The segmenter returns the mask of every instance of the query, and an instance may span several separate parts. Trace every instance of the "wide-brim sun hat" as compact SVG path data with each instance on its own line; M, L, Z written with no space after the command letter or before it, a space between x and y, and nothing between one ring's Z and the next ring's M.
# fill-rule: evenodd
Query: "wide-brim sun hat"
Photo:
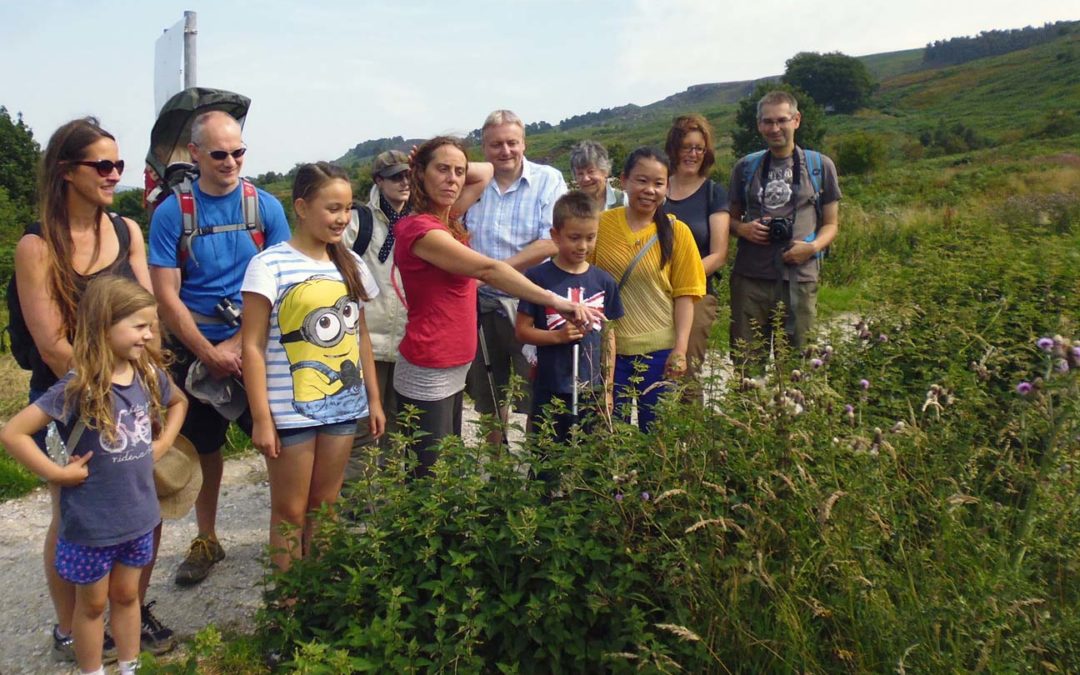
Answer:
M154 478L162 519L177 519L185 517L193 506L202 485L203 478L198 454L192 443L184 436L178 435L173 444L154 465Z

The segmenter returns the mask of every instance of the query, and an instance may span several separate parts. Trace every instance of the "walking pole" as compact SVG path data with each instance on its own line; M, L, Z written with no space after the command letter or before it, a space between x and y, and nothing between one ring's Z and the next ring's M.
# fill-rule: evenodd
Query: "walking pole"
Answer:
M579 363L580 341L574 343L572 350L573 383L572 398L572 413L575 423L577 422L578 410L579 382L578 384L579 368Z
M507 424L502 423L500 406L496 388L492 365L486 340L485 333L479 313L478 314L478 336L490 391L492 396L492 400L495 407L495 414L499 419L502 429L503 445L509 447L508 431Z

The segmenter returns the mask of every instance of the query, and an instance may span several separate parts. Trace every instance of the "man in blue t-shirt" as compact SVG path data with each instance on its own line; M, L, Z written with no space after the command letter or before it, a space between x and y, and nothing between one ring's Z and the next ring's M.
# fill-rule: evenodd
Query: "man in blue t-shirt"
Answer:
M537 370L533 385L530 427L535 427L545 413L545 409L556 397L565 403L567 411L571 411L575 386L578 392L579 414L584 409L596 411L607 406L610 399L611 369L614 362L614 333L608 330L609 343L605 348L599 324L584 333L553 310L521 299L518 306L515 329L516 338L522 343L537 345ZM551 236L558 250L552 259L528 270L525 274L534 283L558 295L602 310L609 321L622 317L623 311L616 281L605 271L588 263L588 258L595 246L599 223L599 205L586 193L576 190L565 194L555 203ZM572 415L560 414L553 418L558 439L565 442L575 421ZM573 357L575 346L578 351L578 371L574 374Z
M150 229L148 261L161 318L173 339L168 346L176 355L171 371L176 384L184 387L190 365L199 360L215 379L241 378L241 350L239 322L229 314L242 310L240 289L249 260L260 250L260 238L266 247L287 240L291 234L282 206L273 196L244 183L240 176L246 150L238 121L221 110L200 114L193 123L188 149L200 175L192 184L191 195L197 229L193 237L184 236L183 214L177 195L169 196L154 212ZM181 433L192 442L199 454L204 481L195 505L198 534L176 575L176 584L187 586L204 580L212 565L225 557L216 535L216 512L223 465L220 451L230 420L188 391L190 406ZM254 192L262 231L245 228L245 191ZM239 422L250 434L250 418L245 413ZM234 395L244 396L240 387L233 385Z

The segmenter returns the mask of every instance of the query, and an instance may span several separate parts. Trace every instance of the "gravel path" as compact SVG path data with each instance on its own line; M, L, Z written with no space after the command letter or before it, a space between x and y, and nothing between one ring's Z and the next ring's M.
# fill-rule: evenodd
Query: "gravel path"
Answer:
M146 599L158 601L153 613L177 634L179 640L187 640L210 623L225 631L250 632L254 627L254 616L261 603L261 582L269 519L269 490L263 456L253 453L226 461L219 507L218 535L228 557L215 566L207 580L194 588L181 588L172 583L173 576L197 530L192 511L186 518L165 523L159 556ZM50 509L48 491L41 488L25 497L0 503L0 599L0 675L70 673L73 666L52 661L50 631L55 618L42 573L42 545L49 520ZM475 439L472 421L476 418L467 403L464 418L466 439ZM515 415L515 422L524 426L524 416ZM520 435L513 431L510 437L516 441Z

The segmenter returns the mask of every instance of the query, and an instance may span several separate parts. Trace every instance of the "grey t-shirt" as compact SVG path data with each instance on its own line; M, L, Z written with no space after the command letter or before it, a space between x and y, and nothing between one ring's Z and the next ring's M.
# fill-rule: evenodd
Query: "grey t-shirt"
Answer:
M152 426L148 391L137 376L130 385L113 384L111 389L113 414L117 428L115 441L109 444L96 430L86 427L74 449L68 448L70 456L80 456L90 451L94 453L87 466L89 474L87 480L78 486L61 488L61 520L59 536L67 542L87 546L102 547L126 542L152 531L161 520L153 474L154 463L151 445ZM67 440L78 417L77 404L64 415L64 388L74 374L72 370L33 403L56 421L62 439ZM171 392L167 375L159 370L158 383L164 405L168 403Z
M707 178L700 187L691 195L681 200L672 199L669 195L664 208L689 227L693 235L700 256L704 257L710 254L710 233L708 220L711 214L728 211L728 196L723 186Z
M817 225L816 211L813 200L814 187L806 167L805 156L801 148L796 150L800 163L800 185L797 192L793 189L793 157L781 159L771 158L767 176L763 179L764 159L750 181L748 206L743 204L745 191L744 168L748 160L745 156L737 162L732 172L729 196L733 211L742 210L744 222L754 220L762 216L794 218L794 241L810 241L815 234ZM751 278L776 280L780 274L777 261L786 245L779 243L759 245L739 237L734 269L736 273ZM838 201L841 197L835 166L831 159L822 154L821 203L825 205ZM819 268L818 259L812 258L796 268L798 282L814 281L818 279ZM792 269L783 265L785 279Z

